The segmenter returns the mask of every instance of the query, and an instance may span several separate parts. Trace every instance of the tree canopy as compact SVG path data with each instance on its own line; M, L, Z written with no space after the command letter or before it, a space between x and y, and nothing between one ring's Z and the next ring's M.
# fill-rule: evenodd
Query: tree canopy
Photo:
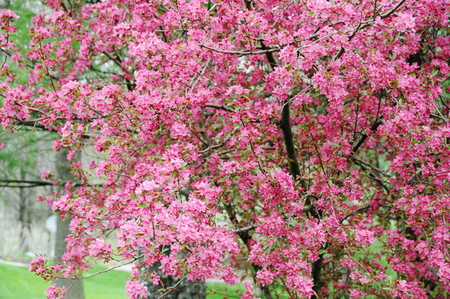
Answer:
M31 39L28 50L14 46L16 15L12 10L0 10L0 47L5 56L0 69L1 121L4 129L13 132L23 127L60 133L53 143L54 150L68 148L73 173L80 183L67 182L64 194L46 199L60 215L72 217L65 263L52 267L42 256L34 260L30 269L45 278L80 277L93 260L133 262L139 259L144 267L160 262L163 273L196 281L218 276L230 285L240 280L236 266L243 259L249 262L252 278L241 298L254 298L253 289L260 286L266 298L274 298L281 292L291 298L339 298L346 295L352 298L448 298L450 290L450 141L448 84L450 45L448 22L449 0L147 0L64 1L48 0L49 13L34 16L30 31ZM141 267L134 267L126 288L130 298L147 298ZM98 153L88 166L75 159L76 153L90 151L91 147ZM64 291L52 286L47 292L48 298L58 298ZM29 77L20 81L14 69L26 69ZM103 237L115 233L117 244L108 244ZM150 273L146 278L158 285L159 277ZM102 180L102 185L91 184L93 176Z

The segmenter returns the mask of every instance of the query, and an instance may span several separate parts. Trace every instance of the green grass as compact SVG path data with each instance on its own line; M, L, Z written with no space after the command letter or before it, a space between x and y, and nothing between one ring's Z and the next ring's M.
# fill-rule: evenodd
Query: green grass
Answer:
M51 283L43 280L39 277L29 272L27 267L20 267L0 264L0 298L5 299L15 299L19 298L34 299L46 299L44 292ZM84 280L85 299L127 299L124 285L129 276L127 272L115 270L107 272L91 278ZM102 268L95 268L91 273L104 269Z
M49 284L46 283L41 279L28 272L28 269L24 267L17 267L1 264L0 265L0 289L1 297L6 299L23 298L36 299L40 299L45 298L44 292Z
M15 266L0 264L0 299L16 299L20 298L33 299L45 299L45 291L51 282L47 282L32 273L29 272L27 267ZM125 289L125 282L129 277L129 273L122 271L114 270L83 280L86 299L127 299ZM210 299L239 298L240 294L244 291L244 287L241 283L240 285L228 286L224 284L216 283L207 285L207 294L206 298ZM105 269L104 267L95 267L87 273L91 274Z
M211 299L222 299L227 298L231 299L240 298L240 296L244 291L245 290L243 285L241 284L235 285L231 285L231 286L223 284L217 283L213 284L209 284L208 283L206 292L207 294L206 298Z
M124 271L114 270L86 279L85 282L84 287L86 299L102 299L106 298L115 299L123 299L127 298L125 288L125 281L129 279L130 277L129 273ZM87 274L97 272L106 268L99 268L95 267Z

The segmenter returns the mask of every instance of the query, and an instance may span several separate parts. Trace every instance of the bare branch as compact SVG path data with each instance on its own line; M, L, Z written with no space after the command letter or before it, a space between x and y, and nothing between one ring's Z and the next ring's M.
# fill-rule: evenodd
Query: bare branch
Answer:
M192 92L195 87L200 80L201 78L204 74L207 68L211 61L211 59L210 59L203 64L201 72L196 76L193 78L192 79L189 85L189 92Z
M200 47L201 47L220 53L228 54L232 54L241 56L254 55L270 53L277 52L281 50L281 48L269 48L258 51L233 51L223 50L211 47L201 44L200 43Z
M377 167L369 163L359 159L355 157L350 158L357 164L361 164L370 168L381 174L386 177L389 177L389 175Z
M96 276L100 274L108 272L114 269L119 268L121 267L135 262L143 257L143 255L139 255L141 256L136 257L129 261L115 266L109 268L98 272L87 276L84 276L78 279L84 279Z
M210 151L210 150L219 148L224 146L231 138L238 129L239 128L235 128L231 133L224 141L219 144L211 146L203 150L199 151L201 153L205 153Z
M105 51L103 53L110 59L126 73L128 74L132 74L133 73L124 66L122 64L118 59L109 53Z
M377 129L382 123L382 115L380 118L381 104L382 100L387 96L385 90L380 91L382 92L377 93L377 98L379 99L378 104L377 113L375 117L375 120L370 129L371 131L375 132ZM354 146L351 152L352 157L356 152L362 145L367 138L368 138L368 134L362 134L362 136L358 143Z
M11 179L13 180L5 179L0 179L0 183L9 184L20 184L31 185L31 187L36 186L52 186L55 185L51 182L42 181L32 180L17 180ZM6 185L0 185L0 187L12 187L14 186ZM20 185L17 187L28 187L26 186Z
M43 118L44 119L25 120L15 120L15 125L19 126L23 126L33 128L38 129L49 132L56 133L57 133L56 129L52 130L48 128L43 125L37 124L41 121L45 119ZM92 137L92 136L85 134L83 134L79 136L85 139L88 139ZM2 133L4 134L6 131Z
M362 136L358 142L353 148L351 151L351 155L354 155L362 145L368 137L368 135L366 134L362 134ZM379 126L380 126L382 122L381 121L379 118L377 118L370 129L371 131L375 132Z
M220 105L209 103L210 104L205 104L204 107L214 108L217 109L224 110L226 111L235 113L237 111L229 107L223 106L225 105Z
M294 181L298 181L301 176L300 170L299 163L297 159L292 130L290 120L290 106L288 102L285 102L282 109L281 118L279 125L283 133L283 138L287 155L288 162L290 174L292 175ZM306 188L306 183L301 179L302 187Z
M394 13L402 4L406 2L406 0L401 0L400 2L389 11L382 15L379 16L383 19L388 17Z
M245 227L234 230L232 231L238 234L243 232L247 232L255 229L255 227L253 226L249 226Z
M174 290L175 290L178 285L184 280L185 280L186 277L181 278L175 285L174 285L165 289L168 290L163 294L156 299L159 299L163 298L167 295Z
M54 182L43 181L33 180L24 180L4 179L0 179L0 187L15 188L29 188L45 186L63 186L68 182L60 182L62 181ZM73 185L77 187L81 186L85 186L87 184L74 183ZM93 185L88 185L91 186L103 186L100 184L95 184Z

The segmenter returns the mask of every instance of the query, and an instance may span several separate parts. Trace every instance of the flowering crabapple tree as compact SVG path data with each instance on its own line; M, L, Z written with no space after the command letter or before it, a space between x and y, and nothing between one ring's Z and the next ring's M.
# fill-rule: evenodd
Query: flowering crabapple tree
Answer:
M240 280L236 265L246 259L253 283L246 283L242 298L254 298L254 289L260 287L266 299L281 295L291 298L448 298L450 294L450 151L449 100L446 91L450 55L449 0L135 0L80 1L47 0L51 13L34 17L29 50L23 51L14 45L14 11L0 11L1 27L0 47L8 56L1 67L2 126L12 132L23 126L60 133L53 143L54 150L68 148L73 173L81 184L65 183L65 193L46 199L61 216L73 218L63 265L51 266L42 256L34 260L30 269L47 280L61 277L81 279L93 260L130 262L139 261L142 266L134 267L126 287L130 298L147 298L148 292L144 280L160 285L160 276L142 270L159 262L162 273L198 282L215 276L232 285ZM86 167L73 156L92 146L100 157ZM28 82L19 82L11 66L29 68ZM65 291L52 286L47 292L49 298L58 298ZM104 181L100 187L88 183L93 174ZM105 242L105 235L115 235L117 246ZM162 296L172 289L164 285Z

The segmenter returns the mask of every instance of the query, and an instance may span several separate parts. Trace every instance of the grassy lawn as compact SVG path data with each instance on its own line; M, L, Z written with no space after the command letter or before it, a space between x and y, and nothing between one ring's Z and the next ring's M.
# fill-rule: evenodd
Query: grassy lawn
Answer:
M207 287L206 294L207 294L206 298L211 299L221 299L225 298L230 299L236 299L240 298L240 296L244 291L244 287L242 284L229 286L224 284L215 283L213 284L208 284Z
M43 280L39 277L29 272L27 267L15 266L0 264L0 299L16 299L20 298L33 299L45 299L45 291L50 283ZM84 280L84 287L86 299L127 299L124 285L129 276L127 272L123 271L113 270ZM220 283L216 283L207 285L207 299L239 298L244 289L243 285L228 286ZM96 267L88 273L94 273L106 268Z
M45 299L45 291L50 283L43 280L28 271L28 268L0 264L0 297L3 299L15 299L19 298L34 299ZM126 271L112 271L84 280L84 287L86 299L127 299L124 285L129 276ZM93 271L103 270L101 269L95 269Z
M2 295L5 299L21 298L40 299L45 298L44 293L48 285L39 278L28 272L28 269L24 267L17 267L1 264L0 265L0 291Z

